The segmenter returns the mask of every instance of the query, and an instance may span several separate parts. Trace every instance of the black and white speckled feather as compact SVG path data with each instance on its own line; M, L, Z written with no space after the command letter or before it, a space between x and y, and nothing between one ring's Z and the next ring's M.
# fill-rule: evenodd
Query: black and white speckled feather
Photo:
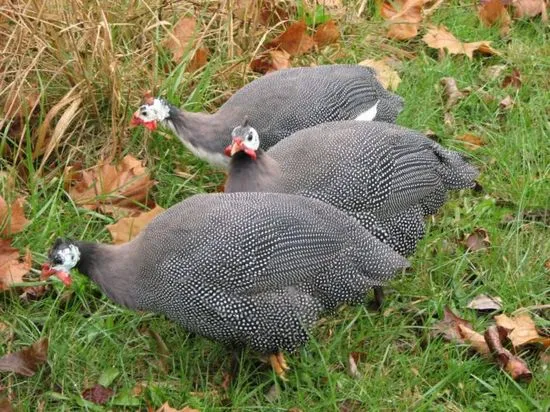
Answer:
M322 200L350 213L374 234L403 254L408 255L414 252L417 242L424 234L423 217L436 212L446 202L448 190L473 187L478 171L462 159L458 153L447 150L418 132L389 123L344 121L323 124L297 132L265 152L259 151L255 161L242 152L236 153L232 160L225 192L259 190L269 192L293 193ZM265 175L266 162L276 165L278 171L275 177Z
M407 264L406 259L378 240L348 215L323 202L294 195L261 193L236 193L194 196L170 208L155 218L132 242L119 246L75 242L82 257L78 269L89 276L114 300L134 308L164 314L190 331L231 346L246 346L263 353L293 350L307 339L308 328L323 314L346 302L359 302L371 287L381 285Z
M218 166L227 167L229 160L223 156L223 149L231 143L230 136L232 129L241 123L246 116L262 136L262 148L267 149L296 131L329 121L354 119L376 106L375 120L393 123L403 107L403 100L398 96L384 89L376 78L373 69L356 65L327 65L325 66L294 68L276 71L256 79L238 91L213 114L184 112L173 106L169 106L169 116L162 121L174 131L182 142L196 155ZM142 106L146 112L147 105Z

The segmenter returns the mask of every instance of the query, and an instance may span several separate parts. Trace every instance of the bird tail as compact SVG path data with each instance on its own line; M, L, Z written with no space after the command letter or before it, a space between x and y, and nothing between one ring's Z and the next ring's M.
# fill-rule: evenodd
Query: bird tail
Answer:
M444 185L447 190L456 190L466 188L473 188L476 184L475 180L479 175L479 170L467 162L462 155L457 152L445 149L435 142L432 142L432 148L433 152L440 162L438 170Z

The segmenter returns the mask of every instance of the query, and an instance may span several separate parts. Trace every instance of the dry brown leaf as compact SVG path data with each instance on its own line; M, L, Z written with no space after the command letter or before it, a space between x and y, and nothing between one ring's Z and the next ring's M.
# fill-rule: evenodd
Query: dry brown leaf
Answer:
M478 353L482 355L487 355L491 352L484 338L484 336L462 324L458 324L458 328L461 336L464 341L470 344L473 349Z
M315 34L313 38L314 42L320 47L337 42L340 37L340 33L336 24L333 19L329 21L318 26Z
M1 399L0 400L0 411L5 412L12 412L13 410L13 408L9 399L10 398L3 398Z
M264 74L267 73L282 69L289 68L291 67L290 62L290 54L283 50L268 50L251 62L250 66L253 71Z
M360 378L361 374L358 371L357 363L359 362L359 357L357 353L355 352L351 352L348 357L348 366L347 370L350 377L356 379Z
M467 148L471 150L476 150L478 149L485 144L484 140L480 137L472 134L463 134L465 135L458 136L457 139L464 142L466 147Z
M0 126L3 130L7 125L8 127L7 133L18 140L23 136L23 129L26 119L33 114L37 107L40 99L40 94L35 91L39 88L35 86L32 91L20 89L16 87L12 87L4 100L3 113L0 117L0 120L12 121L8 125L1 121L0 122Z
M547 7L545 0L513 0L512 4L514 8L514 17L518 18L525 17L534 17L541 14L541 18L543 22L548 22Z
M444 309L444 319L436 324L434 328L437 333L442 335L446 340L454 342L464 343L463 335L459 326L461 325L471 330L473 330L471 323L461 318L454 313L447 305Z
M164 211L165 209L157 205L149 211L138 214L140 215L123 218L116 223L106 226L110 233L114 244L120 244L128 242L138 235L151 221L155 217Z
M14 200L11 205L8 205L4 199L0 195L0 236L8 237L23 230L23 229L29 222L26 218L24 212L24 198L20 197Z
M444 85L444 93L446 100L445 110L448 110L458 103L458 101L469 95L470 91L469 89L460 90L457 84L455 79L451 77L445 77L440 80L440 83Z
M490 242L487 230L483 228L478 228L465 239L464 243L467 249L474 252L487 249L490 246L491 242Z
M286 31L267 44L265 48L278 48L284 50L292 56L300 55L308 51L314 46L314 39L306 33L307 27L305 21L300 21L290 25Z
M19 251L12 247L9 240L0 239L0 291L9 289L11 284L23 282L23 277L30 271L32 264L30 251L27 252L22 262L19 258Z
M200 410L191 408L186 406L182 409L177 409L170 406L168 402L165 402L160 408L155 411L158 412L200 412Z
M511 109L514 105L514 101L508 94L506 97L499 102L499 106L503 111L507 111Z
M8 354L0 358L0 371L8 372L12 372L29 377L34 375L38 369L39 366L46 361L48 348L48 338L43 338L29 346L17 352Z
M499 333L497 326L493 325L486 330L484 337L491 351L494 355L497 361L504 370L511 375L514 380L523 380L528 381L532 378L532 374L527 365L522 359L512 354L502 346Z
M502 85L503 88L510 86L514 87L514 88L518 89L521 87L522 83L521 79L521 75L518 69L514 68L511 75L507 75L504 79Z
M447 50L449 54L464 54L472 60L474 51L487 55L498 55L499 53L489 45L492 43L489 41L481 41L468 43L464 43L458 40L446 27L442 26L437 27L431 26L422 40L430 47L442 50Z
M397 72L387 64L385 59L379 60L366 59L360 62L359 65L373 68L375 70L377 78L384 87L391 90L396 90L401 80Z
M197 38L196 33L197 23L195 18L183 16L174 26L172 31L164 41L163 46L172 52L172 58L174 62L179 63L184 56L184 54L194 48L197 44ZM208 51L205 47L199 47L194 53L190 60L186 69L189 73L202 67L207 63Z
M451 129L454 129L455 124L455 120L453 114L449 112L445 112L444 117L444 125Z
M550 337L543 337L539 335L534 322L526 312L513 318L511 318L504 314L495 316L495 320L498 327L506 332L507 337L515 348L530 344L539 343L546 347L550 347Z
M500 32L503 36L508 34L510 29L511 19L508 13L502 0L491 0L481 5L478 9L478 14L482 22L487 26L491 26L496 24L500 25L501 29Z
M128 155L116 166L106 163L101 163L89 169L80 171L74 174L74 180L69 190L70 198L78 205L93 210L100 210L104 213L112 214L117 212L117 209L136 210L136 203L147 204L149 189L156 183L149 178L147 169L143 167L140 161Z
M426 1L424 0L405 0L402 4L400 10L398 11L389 3L384 3L381 10L382 16L388 21L389 27L387 34L387 37L399 40L405 40L413 38L417 36L419 26L422 21L422 9Z
M102 405L106 404L113 395L114 391L99 384L96 384L94 387L86 389L82 393L82 398L96 404Z
M490 311L488 312L498 311L502 309L502 299L499 297L493 297L482 294L477 296L473 300L468 303L467 308L474 309L480 311Z
M544 267L548 270L550 270L550 259L547 259L544 264Z

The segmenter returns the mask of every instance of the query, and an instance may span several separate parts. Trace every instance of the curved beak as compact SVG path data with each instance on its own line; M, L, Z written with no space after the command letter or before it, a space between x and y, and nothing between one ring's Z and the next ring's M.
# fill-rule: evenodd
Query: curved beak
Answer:
M233 137L233 141L232 144L226 147L224 152L226 156L232 157L236 153L242 151L252 158L252 159L256 160L257 156L255 151L249 148L244 144L244 140L240 137L236 136L238 137Z
M41 275L40 277L43 281L51 276L55 276L62 281L65 286L68 287L72 285L72 279L69 273L53 268L49 263L44 263L42 266Z
M151 121L147 122L141 119L139 115L139 111L134 112L134 113L130 122L130 127L136 127L140 125L142 125L148 129L148 130L153 131L157 128L157 122L153 120L154 121Z

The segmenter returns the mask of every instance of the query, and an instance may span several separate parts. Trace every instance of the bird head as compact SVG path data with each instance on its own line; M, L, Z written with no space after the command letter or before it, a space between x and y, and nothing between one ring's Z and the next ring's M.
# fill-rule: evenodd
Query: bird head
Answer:
M260 143L258 132L248 124L248 120L246 118L242 125L235 127L232 132L232 144L226 147L225 152L226 155L231 157L238 152L243 152L255 160L257 156L256 152L259 149Z
M149 92L145 94L142 104L136 112L134 112L130 125L135 126L143 125L143 126L152 131L156 129L159 123L168 119L170 115L170 107L164 99L158 98L154 98Z
M77 265L80 259L80 251L77 245L72 241L58 238L53 245L48 253L48 262L44 263L42 267L42 276L46 278L51 276L55 276L63 282L66 286L70 286L72 282L69 271Z

